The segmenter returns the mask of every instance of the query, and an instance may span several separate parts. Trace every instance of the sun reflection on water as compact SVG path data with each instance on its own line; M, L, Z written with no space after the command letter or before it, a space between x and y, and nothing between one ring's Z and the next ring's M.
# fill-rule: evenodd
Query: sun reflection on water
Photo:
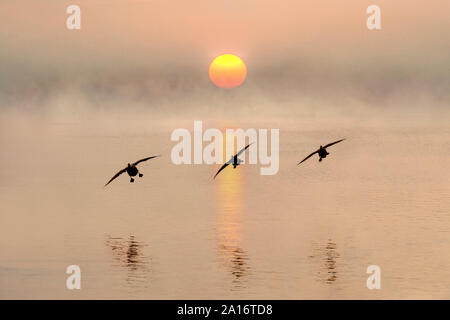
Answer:
M250 268L248 264L248 255L242 247L242 223L243 184L243 166L238 166L235 170L230 166L223 170L216 180L215 188L218 219L218 252L219 258L224 264L232 276L233 288L245 287L244 281L249 272ZM233 139L226 139L224 146Z

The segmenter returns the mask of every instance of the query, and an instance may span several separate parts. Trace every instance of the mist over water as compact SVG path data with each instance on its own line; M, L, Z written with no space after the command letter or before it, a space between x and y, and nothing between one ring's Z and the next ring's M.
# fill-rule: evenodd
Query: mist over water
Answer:
M383 31L374 34L364 29L364 6L357 1L344 8L329 0L326 6L303 8L297 1L278 6L276 11L266 9L273 2L265 1L255 8L250 1L239 2L243 11L229 19L225 12L236 12L234 3L198 1L193 18L181 14L183 5L175 13L163 2L127 1L127 6L114 2L107 13L99 1L80 2L88 17L78 34L57 27L64 22L65 3L48 2L35 17L37 3L29 4L31 10L19 10L24 1L4 1L0 6L0 33L5 49L0 54L0 298L98 298L181 299L262 298L267 299L326 298L448 298L449 277L450 137L450 82L448 54L448 1L438 1L439 8L402 6L406 1L383 4ZM203 128L280 129L280 169L275 176L260 176L260 165L245 165L225 170L212 182L219 165L174 165L170 160L172 130L183 128L193 131L194 120L203 120ZM241 87L231 90L216 89L208 80L207 67L212 58L225 51L239 54L247 64L248 78ZM144 176L131 184L125 174L103 189L110 177L130 162L158 153L163 156L138 166ZM329 149L330 155L320 163L313 157L299 167L295 164L319 146L343 138L347 140ZM65 288L67 265L79 265L82 271L82 290L69 291ZM382 290L368 290L366 268L375 263L382 271ZM226 32L222 28L224 21L230 26ZM250 24L248 11L255 16Z

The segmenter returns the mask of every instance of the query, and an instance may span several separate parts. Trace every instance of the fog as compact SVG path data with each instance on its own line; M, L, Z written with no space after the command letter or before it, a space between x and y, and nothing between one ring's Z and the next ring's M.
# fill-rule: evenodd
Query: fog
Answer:
M0 0L0 298L81 298L270 299L320 298L361 299L448 298L450 257L449 253L450 109L450 2L446 0L423 1L391 0L284 0L194 0ZM203 129L279 129L279 169L276 175L260 176L261 164L226 168L213 180L218 164L176 165L171 157L171 133L180 127L192 132L195 119L202 121ZM208 78L208 67L213 58L222 53L236 53L247 65L248 77L242 86L228 90L215 87ZM162 155L138 166L144 176L132 183L125 173L105 189L104 184L128 163L153 155ZM75 264L83 269L83 290L65 290L66 267ZM366 290L366 268L374 263L383 269L383 290ZM81 7L81 30L66 29L66 8L74 3ZM366 8L374 3L380 6L382 30L368 31ZM345 141L329 148L330 155L319 163L315 156L298 166L300 160L322 145L346 137Z
M189 119L246 118L253 119L336 118L362 122L375 120L399 122L406 119L440 121L448 117L450 79L448 53L450 46L450 22L448 18L449 1L434 1L432 6L425 2L411 6L408 1L377 1L382 11L382 31L368 31L365 25L367 15L364 11L371 2L350 1L340 4L330 0L315 4L305 1L242 1L235 3L224 1L197 1L189 4L182 1L78 1L82 14L82 30L69 31L65 26L66 8L73 1L2 1L0 13L0 33L3 49L0 53L0 109L4 112L43 116L103 119L109 116L141 118L144 113L147 119ZM207 71L208 65L215 56L227 52L240 55L248 66L248 77L243 86L232 90L218 89L209 82Z

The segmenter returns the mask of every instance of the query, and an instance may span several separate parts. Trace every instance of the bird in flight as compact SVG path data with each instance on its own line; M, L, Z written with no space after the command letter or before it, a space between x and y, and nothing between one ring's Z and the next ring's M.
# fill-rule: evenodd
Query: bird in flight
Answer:
M132 164L128 163L127 167L121 170L117 173L106 183L104 187L105 187L109 184L115 179L122 174L122 173L127 172L130 177L130 183L134 182L134 177L139 174L139 177L143 177L143 174L139 172L139 171L136 166L140 163L157 157L160 157L160 155L156 155L158 156L153 156L142 159Z
M224 169L229 165L232 164L234 169L243 162L242 160L237 157L242 154L248 147L254 143L251 143L249 144L238 152L238 153L231 157L229 161L228 161L218 170L213 179Z
M302 163L308 159L312 156L317 153L319 156L319 162L321 162L324 157L325 159L327 155L329 155L330 154L326 151L326 147L327 148L344 140L346 139L342 139L328 144L324 146L321 145L318 150L317 150L310 154L304 159L297 164L298 165Z

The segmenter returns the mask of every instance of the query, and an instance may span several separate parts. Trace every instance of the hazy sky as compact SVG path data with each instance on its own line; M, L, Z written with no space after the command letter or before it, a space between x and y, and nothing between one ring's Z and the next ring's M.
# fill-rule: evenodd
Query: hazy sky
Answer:
M242 57L248 66L248 79L239 92L247 98L261 94L279 101L298 96L313 99L318 95L334 99L337 94L372 104L385 101L398 93L403 97L409 90L431 99L433 103L446 105L449 101L450 2L446 0L420 1L394 1L328 0L314 1L230 0L163 1L141 0L34 0L2 0L0 4L0 98L0 105L47 104L54 93L80 94L89 100L106 97L157 101L197 94L203 96L213 89L208 79L207 68L210 61L220 53L234 53ZM382 31L369 31L366 27L366 8L371 4L380 5L382 12ZM81 30L69 31L65 26L67 5L78 4L82 12Z

